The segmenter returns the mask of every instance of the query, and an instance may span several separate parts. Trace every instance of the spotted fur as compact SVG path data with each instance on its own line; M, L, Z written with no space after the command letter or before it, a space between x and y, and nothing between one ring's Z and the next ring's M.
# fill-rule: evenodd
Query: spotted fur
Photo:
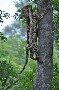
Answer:
M38 36L37 31L38 33L37 29L38 31L37 27L38 28L37 20L38 20L37 14L34 14L32 10L32 6L30 5L28 5L22 8L22 14L23 14L26 21L27 29L27 38L26 51L26 61L24 66L20 73L21 74L25 68L28 62L28 58L30 57L31 59L36 60L40 63L42 64L42 61L39 61L39 57L38 46Z

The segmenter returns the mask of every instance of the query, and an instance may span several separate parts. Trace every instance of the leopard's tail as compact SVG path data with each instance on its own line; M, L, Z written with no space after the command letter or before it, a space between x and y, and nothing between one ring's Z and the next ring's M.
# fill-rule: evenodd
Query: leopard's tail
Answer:
M25 64L20 72L20 74L23 72L26 67L27 63L28 63L29 51L26 47L26 60Z

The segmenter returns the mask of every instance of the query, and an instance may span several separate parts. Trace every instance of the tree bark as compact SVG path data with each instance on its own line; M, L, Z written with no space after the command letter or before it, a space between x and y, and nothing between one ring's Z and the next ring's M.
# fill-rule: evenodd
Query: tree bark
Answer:
M53 19L52 4L52 0L38 0L38 15L41 16L42 16L42 17L38 24L39 24L38 35L38 44L39 56L39 60L44 62L41 64L38 63L40 62L37 62L37 66L36 77L34 82L34 86L33 90L49 90L52 78L52 67L53 59L52 61L53 49L53 28L54 30L53 23Z

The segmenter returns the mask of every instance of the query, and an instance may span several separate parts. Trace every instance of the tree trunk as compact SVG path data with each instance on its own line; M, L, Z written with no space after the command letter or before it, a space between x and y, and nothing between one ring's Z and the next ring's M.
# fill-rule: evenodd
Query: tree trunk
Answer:
M53 49L53 28L54 30L53 25L53 19L52 4L52 0L38 0L38 15L42 17L38 24L39 24L38 35L38 44L39 56L39 60L44 62L41 64L40 65L38 61L37 63L37 67L36 76L34 83L34 87L33 90L49 90L50 84L51 84L52 76L52 63L53 59L52 61Z

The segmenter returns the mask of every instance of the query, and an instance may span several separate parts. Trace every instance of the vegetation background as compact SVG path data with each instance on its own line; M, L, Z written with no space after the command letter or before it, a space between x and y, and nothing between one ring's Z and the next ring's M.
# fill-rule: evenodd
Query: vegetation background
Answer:
M33 61L29 59L29 61L27 65L25 70L24 71L21 75L19 73L21 70L25 62L25 58L26 54L25 52L26 40L26 25L24 19L25 18L21 18L22 15L20 11L23 6L29 3L30 3L34 6L33 7L34 12L36 8L35 7L36 0L31 0L31 2L28 1L30 0L24 0L24 2L21 0L20 0L17 2L18 1L14 2L14 4L17 9L17 11L13 17L14 17L14 22L10 25L6 25L8 26L4 27L2 31L4 32L0 32L0 90L4 90L2 89L6 86L7 87L6 89L5 90L32 90L33 82L35 76L36 66L36 61ZM53 0L52 2L53 12L54 28L55 26L54 31L54 40L53 55L53 77L52 81L51 90L59 90L59 0ZM3 24L4 20L3 22L3 17L1 14L0 16L0 23L2 22ZM5 13L5 17L4 15L5 19L7 17L9 17L9 15ZM18 81L15 83L14 83L17 79ZM7 86L10 85L10 87L8 87ZM0 11L2 11L1 9Z

